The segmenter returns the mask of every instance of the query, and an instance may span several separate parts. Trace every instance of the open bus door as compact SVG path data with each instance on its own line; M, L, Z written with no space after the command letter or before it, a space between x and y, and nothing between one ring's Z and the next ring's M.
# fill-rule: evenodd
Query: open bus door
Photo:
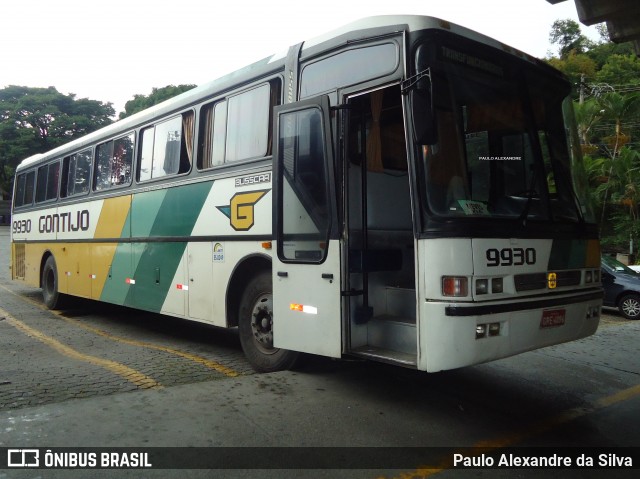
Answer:
M274 140L274 230L276 246L273 257L273 287L274 309L273 339L274 347L339 358L342 352L340 248L336 209L335 181L328 96L275 107Z

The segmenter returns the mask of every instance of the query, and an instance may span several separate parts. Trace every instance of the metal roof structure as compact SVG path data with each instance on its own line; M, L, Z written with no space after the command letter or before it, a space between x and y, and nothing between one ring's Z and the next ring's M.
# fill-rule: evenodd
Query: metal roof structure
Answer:
M636 54L640 56L640 0L571 0L575 2L579 20L585 25L589 26L605 22L612 42L619 43L628 41L633 42ZM555 4L567 1L565 0L547 0L548 3Z

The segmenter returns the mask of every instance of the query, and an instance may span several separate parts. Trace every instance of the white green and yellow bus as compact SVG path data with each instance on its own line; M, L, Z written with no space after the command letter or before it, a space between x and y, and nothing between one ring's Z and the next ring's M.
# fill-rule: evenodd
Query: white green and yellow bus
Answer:
M426 371L439 371L476 364L587 336L597 331L602 300L598 232L589 206L567 79L548 65L487 37L439 19L420 16L370 17L303 43L51 151L22 161L16 172L12 214L12 277L43 290L44 303L58 309L62 300L77 296L238 330L242 347L256 371L274 371L292 366L300 352L333 357L356 356Z

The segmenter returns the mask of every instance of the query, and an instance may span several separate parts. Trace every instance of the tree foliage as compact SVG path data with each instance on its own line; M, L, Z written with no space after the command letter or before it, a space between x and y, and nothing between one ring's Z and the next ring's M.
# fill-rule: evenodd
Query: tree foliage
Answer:
M110 124L115 113L111 104L87 99L76 99L74 94L63 95L53 87L45 88L33 88L22 86L9 86L0 90L0 188L10 192L13 173L19 162L29 156L47 151Z
M619 251L625 249L630 237L636 240L640 237L640 151L634 148L631 139L640 133L635 125L640 118L640 93L621 94L617 92L609 92L595 98L589 98L583 104L576 103L576 117L583 144L583 149L587 154L585 161L586 170L589 176L593 199L598 211L603 244L606 248ZM592 134L596 125L599 129L597 134Z
M564 59L568 55L573 51L579 54L583 53L590 48L591 44L590 40L582 34L579 24L573 20L569 19L557 20L553 23L549 38L550 43L558 45L560 58Z
M631 85L636 84L640 85L640 58L633 54L624 55L618 54L612 54L607 59L595 76L596 82L606 83L612 85Z
M15 169L21 160L38 153L42 153L108 125L116 114L111 104L87 99L77 99L74 94L63 95L53 87L45 88L33 88L22 86L9 86L0 90L0 190L5 193L10 193ZM150 95L137 95L125 105L125 111L119 115L123 118L162 102L196 86L194 85L170 85L162 88L154 88Z
M630 43L615 44L607 40L605 27L600 28L602 40L597 43L584 41L579 25L571 20L559 20L553 23L549 39L558 46L558 56L546 59L550 64L565 73L575 87L575 109L582 149L585 154L585 169L589 177L592 198L597 210L603 248L619 252L627 249L632 238L637 245L640 237L640 60L634 53Z
M592 78L596 75L597 67L595 61L585 54L581 54L571 51L563 58L551 58L547 60L553 67L563 72L568 78L572 85L576 86L576 94L577 92L577 88L580 84L582 78Z
M153 88L151 94L147 95L138 94L134 95L133 99L128 101L125 105L125 111L119 114L119 119L122 119L160 103L178 95L197 86L193 84L183 84L178 86L170 85L160 88Z

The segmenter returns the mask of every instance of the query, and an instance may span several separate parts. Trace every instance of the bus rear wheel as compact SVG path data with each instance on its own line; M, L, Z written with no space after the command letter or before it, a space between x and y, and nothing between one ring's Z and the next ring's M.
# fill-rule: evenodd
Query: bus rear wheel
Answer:
M55 260L53 256L49 256L43 268L41 280L43 299L45 305L50 309L58 309L62 306L65 296L59 292L58 274Z
M299 354L296 352L273 347L273 299L271 273L264 271L255 276L248 284L243 293L239 310L239 320L238 324L240 341L244 352L253 369L259 372L270 372L289 369L294 366Z

